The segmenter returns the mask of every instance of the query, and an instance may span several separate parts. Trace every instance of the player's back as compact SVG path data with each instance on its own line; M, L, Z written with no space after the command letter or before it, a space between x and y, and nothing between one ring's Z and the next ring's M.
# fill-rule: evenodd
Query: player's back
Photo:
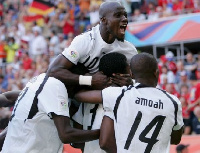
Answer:
M39 76L32 79L28 83L19 96L14 107L10 121L8 126L8 130L6 138L4 144L3 148L2 153L9 153L13 152L18 153L25 153L29 152L35 153L58 152L62 152L62 143L59 138L57 130L49 112L53 112L51 108L54 107L59 107L53 102L57 100L51 95L58 94L63 94L67 91L63 83L58 80L54 78L49 78L44 74L40 74ZM65 89L61 93L61 89ZM51 91L46 91L49 89Z
M176 124L176 122L182 123L182 121L178 121L181 118L177 118L177 113L181 113L181 107L180 103L177 98L159 89L150 87L146 87L140 84L136 84L135 87L131 86L127 89L122 90L118 92L118 96L116 96L116 103L112 106L114 114L115 126L115 133L118 153L124 153L128 152L133 153L164 153L169 152L170 141L170 137L172 130ZM176 125L179 130L182 125Z

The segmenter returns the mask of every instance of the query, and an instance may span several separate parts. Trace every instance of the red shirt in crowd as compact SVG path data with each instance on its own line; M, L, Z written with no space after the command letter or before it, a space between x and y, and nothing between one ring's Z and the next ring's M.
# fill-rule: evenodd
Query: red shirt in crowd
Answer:
M185 107L182 107L182 113L183 119L189 119L190 115L190 111L187 110L187 106L183 106Z
M30 69L31 69L32 61L32 59L31 58L27 58L23 60L23 69L27 70Z
M189 103L192 104L199 98L200 98L200 83L198 83L198 84L192 87L190 93ZM193 111L194 109L194 107L190 109Z
M67 35L70 33L74 33L74 25L68 24L70 23L66 22L65 23L63 27L63 32L66 36Z

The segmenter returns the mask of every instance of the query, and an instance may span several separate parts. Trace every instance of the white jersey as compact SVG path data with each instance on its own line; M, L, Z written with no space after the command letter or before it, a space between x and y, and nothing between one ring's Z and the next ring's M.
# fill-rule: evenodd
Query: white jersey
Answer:
M107 88L102 91L103 101L103 106L105 113L105 115L109 117L114 120L115 136L116 137L117 151L119 153L169 153L171 134L172 130L178 130L184 125L182 115L182 109L181 104L178 98L162 90L156 88L148 87L138 83L136 83L135 86L123 87L111 87Z
M75 37L70 46L63 51L62 54L69 60L76 65L79 62L84 64L91 73L98 71L99 62L100 58L104 55L112 52L116 52L124 54L127 58L127 59L129 63L133 55L137 54L137 51L135 47L129 42L125 40L123 41L125 42L118 41L117 39L111 44L107 44L102 38L100 34L99 27L99 25L95 26L91 30L84 33Z
M100 129L100 128L104 114L103 108L102 104L93 104L81 103L81 104L78 111L77 112L72 118L74 120L78 123L82 125L84 130L89 130ZM99 140L95 140L93 141L85 142L84 153L107 153L101 149L99 145Z
M8 126L8 130L2 151L2 153L62 153L63 145L58 135L57 129L51 117L51 113L54 113L58 115L65 116L69 116L68 100L68 96L67 91L64 84L60 81L52 77L48 77L44 74L42 74L30 80L19 96L15 104L10 121Z

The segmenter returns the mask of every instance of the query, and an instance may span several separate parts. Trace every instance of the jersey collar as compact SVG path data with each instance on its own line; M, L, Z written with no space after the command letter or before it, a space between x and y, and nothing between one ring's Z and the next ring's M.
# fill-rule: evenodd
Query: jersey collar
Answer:
M138 82L136 83L135 83L134 87L137 88L141 88L152 87L144 84L142 84Z

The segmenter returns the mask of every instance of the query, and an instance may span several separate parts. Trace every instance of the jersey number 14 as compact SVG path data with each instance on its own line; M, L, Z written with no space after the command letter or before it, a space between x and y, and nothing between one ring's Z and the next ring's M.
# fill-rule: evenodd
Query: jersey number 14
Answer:
M147 146L144 152L145 153L150 153L154 144L158 141L157 138L158 135L162 127L164 121L166 117L166 116L157 115L150 123L149 123L141 133L139 136L139 140L142 142L147 143ZM132 126L127 139L125 144L124 149L128 150L130 146L132 140L134 136L141 121L142 117L142 112L139 111ZM155 129L152 134L151 138L147 138L146 136L151 130L154 126L156 126Z

